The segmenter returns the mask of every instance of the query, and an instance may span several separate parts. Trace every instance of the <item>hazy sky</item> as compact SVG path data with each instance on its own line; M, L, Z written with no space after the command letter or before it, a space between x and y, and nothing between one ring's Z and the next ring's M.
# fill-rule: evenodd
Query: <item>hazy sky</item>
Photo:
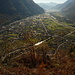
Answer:
M34 2L39 3L47 3L51 2L62 3L68 0L33 0Z

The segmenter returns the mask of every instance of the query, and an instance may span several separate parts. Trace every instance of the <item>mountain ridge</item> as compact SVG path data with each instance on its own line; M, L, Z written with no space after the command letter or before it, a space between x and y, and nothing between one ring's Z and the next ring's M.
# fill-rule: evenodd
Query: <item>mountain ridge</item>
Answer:
M1 0L0 3L0 21L1 19L0 23L1 25L6 24L10 22L24 18L30 16L38 14L40 14L44 13L44 10L39 6L32 0ZM7 19L8 17L8 21Z
M53 9L57 10L63 14L61 15L63 15L67 18L71 20L73 23L75 20L75 0L67 0L65 3L56 5Z
M74 22L75 20L75 0L70 0L66 1L69 2L67 6L61 10L61 13L71 20L72 21Z
M57 3L51 2L49 3L37 3L39 6L46 10L49 10L53 7L57 5Z

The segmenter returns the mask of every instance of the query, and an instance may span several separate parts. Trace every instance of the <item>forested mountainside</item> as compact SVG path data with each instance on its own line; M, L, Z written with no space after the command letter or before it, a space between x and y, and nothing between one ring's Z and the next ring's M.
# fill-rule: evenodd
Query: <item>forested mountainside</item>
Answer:
M59 11L61 11L61 13L69 19L74 22L75 20L75 0L67 0L65 3L56 5L53 9L55 9Z
M67 0L69 1L67 2L71 1L70 2L66 7L61 10L62 13L68 18L72 21L74 22L75 20L75 0Z
M60 10L64 9L68 4L69 6L69 2L70 4L72 0L69 0L64 3L60 4L59 4L54 7L54 9Z
M33 0L0 0L0 25L7 24L10 22L24 18L30 16L38 14L44 13L44 10L39 6L35 3L34 2Z

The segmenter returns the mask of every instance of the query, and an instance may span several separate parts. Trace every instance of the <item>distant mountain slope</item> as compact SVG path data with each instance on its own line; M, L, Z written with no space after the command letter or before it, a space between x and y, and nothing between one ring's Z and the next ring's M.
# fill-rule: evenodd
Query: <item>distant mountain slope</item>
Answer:
M75 0L69 0L66 2L70 2L66 7L61 10L62 14L63 14L68 18L72 20L74 23L75 19Z
M62 14L72 21L74 22L75 20L75 0L67 0L65 3L56 5L53 9L59 10Z
M62 4L58 4L54 7L53 8L53 9L58 10L60 10Z
M68 4L69 6L69 2L70 3L74 0L69 0L64 3L60 4L59 4L54 7L54 9L60 10L64 9Z
M38 14L44 13L44 11L41 7L36 4L35 4L33 0L0 0L0 25L8 23L12 21L17 20L30 16Z
M38 3L39 6L46 10L49 10L53 7L57 5L57 3L50 2L52 3Z

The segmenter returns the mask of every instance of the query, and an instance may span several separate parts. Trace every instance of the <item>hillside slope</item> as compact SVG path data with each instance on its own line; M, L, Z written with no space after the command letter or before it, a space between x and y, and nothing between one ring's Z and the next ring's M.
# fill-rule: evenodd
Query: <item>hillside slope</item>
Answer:
M67 0L65 3L56 5L53 9L60 11L62 14L63 15L65 16L73 22L75 21L75 0Z
M71 1L66 7L61 10L61 11L63 14L74 22L75 20L75 0L71 0ZM69 1L70 0L68 0L68 1Z
M30 16L38 14L44 13L44 10L36 4L35 4L33 0L1 0L0 3L0 25L8 23L12 21L17 20Z
M66 6L67 8L67 4L68 5L74 0L67 0L66 2L61 4L57 4L53 9L61 10L65 8Z

